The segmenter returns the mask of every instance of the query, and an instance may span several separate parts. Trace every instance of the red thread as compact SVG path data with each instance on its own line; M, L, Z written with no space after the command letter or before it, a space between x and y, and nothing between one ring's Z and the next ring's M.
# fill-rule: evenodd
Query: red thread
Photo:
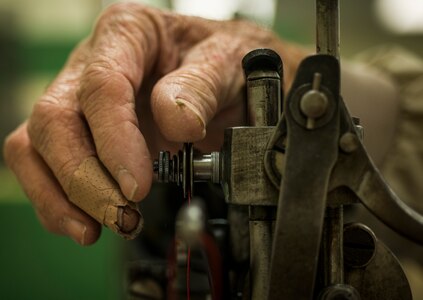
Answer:
M191 245L187 244L188 249L187 250L187 257L186 276L186 282L187 296L187 300L190 300L190 265L191 251L190 246ZM189 190L187 194L188 205L190 205L191 201L191 194Z
M188 247L187 260L187 272L186 276L187 292L187 300L190 300L190 261L191 251L190 247Z

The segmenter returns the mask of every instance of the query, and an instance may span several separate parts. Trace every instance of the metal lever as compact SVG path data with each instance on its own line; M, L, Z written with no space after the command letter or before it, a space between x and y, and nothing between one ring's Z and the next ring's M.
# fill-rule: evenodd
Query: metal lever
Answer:
M286 121L287 133L287 149L285 155L285 163L280 190L276 226L274 236L268 295L268 299L311 299L313 294L317 263L326 204L327 192L332 168L336 163L338 148L338 143L335 137L339 135L339 112L338 108L339 82L339 66L337 60L330 56L315 56L307 59L300 65L298 74L286 103L284 119L279 123L280 127ZM326 93L327 103L319 115L310 114L301 103L308 102L308 98L313 90L313 78L309 78L311 74L319 74L325 86L319 87ZM309 103L320 103L320 97L316 95ZM310 118L314 118L312 127L309 130Z
M280 121L268 146L265 158L266 171L272 181L282 177L272 256L268 299L311 299L313 295L314 285L324 214L328 194L346 186L357 196L352 202L360 201L377 217L394 230L410 239L423 244L423 217L405 204L390 190L367 154L358 136L352 119L349 115L343 102L339 100L339 63L333 56L317 55L305 59L300 66L293 87L287 99L284 118ZM315 95L316 91L316 74L321 74L322 84L319 89L325 93L327 103ZM303 101L310 101L322 109L323 113L315 114L304 108ZM311 116L313 126L309 127Z
M341 131L356 137L349 141L350 151L344 151L340 152L339 157L332 174L329 190L331 191L342 186L348 187L371 212L385 224L397 232L413 241L423 244L423 216L418 213L401 201L388 186L367 154L364 147L354 131L352 121L344 105L341 106Z

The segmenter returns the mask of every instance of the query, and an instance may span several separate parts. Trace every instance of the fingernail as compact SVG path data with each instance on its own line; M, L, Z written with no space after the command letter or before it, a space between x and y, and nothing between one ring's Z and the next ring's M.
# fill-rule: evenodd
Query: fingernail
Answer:
M68 235L70 237L77 243L81 245L85 245L85 236L87 228L84 224L74 219L67 217L66 216L63 220L62 225L64 233Z
M193 115L195 119L199 125L201 129L201 132L203 138L206 134L206 128L205 123L198 110L195 106L185 100L181 98L177 98L176 97L175 102L179 108L185 108L192 112Z
M118 177L118 181L120 186L123 193L127 199L132 201L135 200L134 197L138 189L138 185L135 179L132 174L127 171L127 170L123 168L119 172Z
M200 127L201 129L202 127L202 135L205 136L206 134L206 128L203 120L197 113L196 115L198 123L199 121Z

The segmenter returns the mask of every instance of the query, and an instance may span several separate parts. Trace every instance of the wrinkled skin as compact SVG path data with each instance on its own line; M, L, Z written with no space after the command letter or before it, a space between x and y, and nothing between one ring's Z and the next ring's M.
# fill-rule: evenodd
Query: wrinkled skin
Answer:
M80 44L73 52L64 68L37 102L29 119L12 133L5 143L4 154L7 164L14 173L31 201L42 224L51 232L69 236L81 245L90 245L98 239L101 229L99 224L67 200L71 176L86 157L96 155L116 180L125 196L130 200L139 201L148 194L152 181L152 158L161 149L177 150L184 141L197 142L195 146L204 151L219 149L222 142L224 128L245 123L245 107L243 97L244 80L241 65L242 57L252 49L260 47L273 48L285 59L285 85L289 86L298 63L303 56L302 51L280 40L269 31L243 21L217 22L198 18L183 16L135 4L122 3L110 7L101 15L91 36Z

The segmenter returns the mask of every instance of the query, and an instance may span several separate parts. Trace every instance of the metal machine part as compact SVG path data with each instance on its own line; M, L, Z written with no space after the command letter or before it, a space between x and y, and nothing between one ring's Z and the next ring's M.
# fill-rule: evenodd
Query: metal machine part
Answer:
M269 49L257 49L248 53L243 59L242 63L246 79L247 93L247 101L248 107L247 112L248 116L247 118L249 126L275 126L277 123L281 114L282 103L281 102L283 91L282 87L283 69L282 62L278 54Z
M339 96L330 102L325 113L332 116L326 120L322 115L320 121L325 124L308 129L307 116L299 117L298 111L302 108L298 104L306 92L303 86L312 86L309 81L317 72L321 74L328 93L327 99L339 94L339 66L337 60L331 56L317 55L306 59L300 66L292 91L287 97L284 117L277 126L265 157L265 164L277 164L275 152L280 152L281 141L286 141L287 147L280 153L284 158L281 184L277 219L274 238L268 299L311 299L316 290L315 282L318 269L318 258L321 250L323 255L325 280L323 288L345 283L345 270L344 266L342 206L353 203L350 199L355 197L383 222L399 233L422 244L423 218L397 198L386 185L365 151L356 132L355 126ZM323 242L319 239L323 232ZM326 221L323 220L326 209ZM289 273L282 271L290 269Z
M343 226L343 232L344 238L343 245L344 261L346 266L352 268L362 268L367 266L374 259L376 252L376 248L377 240L375 235L370 228L363 224L357 223L353 223L351 224L347 224Z
M301 64L285 103L282 104L281 63L273 51L260 49L248 54L243 60L246 82L250 126L229 128L225 132L224 143L220 154L197 155L190 144L185 144L183 150L171 160L169 153L162 152L154 167L160 181L182 184L185 192L198 180L207 180L221 183L228 206L248 207L250 250L249 278L245 282L244 292L237 299L389 299L412 299L409 285L396 259L365 225L359 224L344 225L343 210L346 205L362 203L377 217L397 232L419 243L423 243L423 217L401 202L388 187L367 154L362 144L363 131L357 119L351 118L340 95L339 34L339 0L316 0L317 22L317 55L306 58ZM240 218L245 217L245 210L241 210ZM279 114L283 105L284 113Z
M387 270L396 270L400 267L389 252L372 250L382 248L369 230L363 225L344 226L342 206L361 201L377 216L398 232L420 242L423 230L423 218L400 202L383 181L362 146L354 120L349 115L339 96L339 65L335 58L323 54L306 59L301 65L286 103L286 111L277 126L227 128L219 163L216 155L195 156L191 145L186 144L179 158L168 159L169 155L163 153L155 168L161 178L175 183L193 182L195 176L204 179L214 177L209 175L186 176L191 174L210 173L215 163L220 166L219 176L227 201L230 205L249 206L250 264L250 276L248 292L252 299L263 299L267 293L268 299L311 299L319 295L320 299L336 299L340 297L354 299L367 298L370 291L356 278L370 272L375 276L375 262ZM310 115L305 114L301 104L309 90L323 92L327 101L323 113L317 116L310 127ZM405 300L410 293L407 281L403 275L395 275ZM282 186L275 186L268 171L281 170L278 175ZM378 289L389 299L396 299ZM323 278L323 282L316 283L317 278ZM320 103L322 97L313 96ZM183 165L187 170L175 167ZM201 162L196 164L194 157ZM318 265L319 256L322 267ZM316 86L316 80L322 81Z
M154 161L153 168L157 178L158 182L175 183L182 186L185 199L187 196L188 190L193 188L193 182L208 181L215 183L220 183L221 174L220 159L220 152L213 152L209 154L194 154L194 150L191 143L184 143L183 149L171 157L170 152L166 151L160 151L158 159Z
M247 191L248 195L237 197L241 201L249 207L250 265L250 297L254 299L261 297L267 289L268 277L269 272L274 221L275 211L276 207L274 202L269 205L265 205L257 195L262 194L272 202L274 189L258 188L261 184L262 187L269 186L266 176L260 176L264 171L262 161L263 154L257 161L251 154L263 153L260 147L265 144L264 140L268 135L268 129L277 124L281 115L283 90L282 86L283 78L283 66L279 55L270 49L256 49L246 55L242 62L246 80L248 112L248 127L232 132L231 139L231 147L227 148L227 153L231 153L231 159L239 159L241 152L247 155L244 160L244 167L234 172L222 180L226 186L226 178L231 178L230 181L236 184L228 184L228 204L236 198L230 187L242 187L237 191L241 193ZM247 173L251 175L249 183L239 184ZM252 133L251 139L246 135L242 133ZM236 135L240 138L239 142L234 142ZM245 165L251 165L255 167L249 168L245 169ZM230 166L240 165L228 162ZM241 133L239 136L234 133Z

